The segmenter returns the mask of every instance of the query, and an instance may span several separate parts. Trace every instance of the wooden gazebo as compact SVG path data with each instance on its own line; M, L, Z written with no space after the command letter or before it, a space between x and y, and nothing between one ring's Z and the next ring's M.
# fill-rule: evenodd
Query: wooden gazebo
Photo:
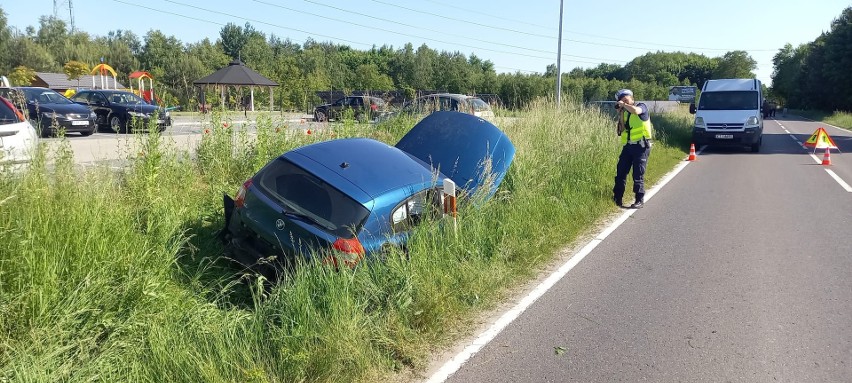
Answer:
M240 87L247 86L250 88L250 101L247 106L247 110L254 111L254 87L264 87L269 88L269 103L270 111L273 111L273 96L272 87L278 87L277 83L265 77L253 70L249 68L240 60L233 60L228 66L224 67L209 75L193 82L194 85L199 87L203 90L211 86L218 87L221 97L221 105L225 108L225 90L227 86L236 86Z

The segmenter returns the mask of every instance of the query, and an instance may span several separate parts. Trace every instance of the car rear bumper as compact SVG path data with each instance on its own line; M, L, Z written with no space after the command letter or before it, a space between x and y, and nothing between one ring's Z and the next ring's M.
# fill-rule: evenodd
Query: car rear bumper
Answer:
M267 265L271 263L279 263L284 260L278 259L285 254L266 241L260 236L246 229L231 197L223 193L223 199L225 223L219 237L234 260L245 266Z
M693 143L699 145L738 146L742 146L753 145L759 143L762 132L760 130L748 129L741 131L708 131L703 129L695 128L693 131Z

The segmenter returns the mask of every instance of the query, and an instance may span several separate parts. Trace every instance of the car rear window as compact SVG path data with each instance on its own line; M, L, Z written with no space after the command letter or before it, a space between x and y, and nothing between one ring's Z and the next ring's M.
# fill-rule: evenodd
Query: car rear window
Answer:
M287 160L278 158L262 170L255 179L262 193L281 204L283 208L290 212L305 216L327 231L341 238L352 238L360 229L370 212L364 206L318 177Z
M17 123L21 121L14 109L12 109L10 101L4 98L0 98L0 125L3 125Z
M487 111L491 110L490 105L483 101L482 99L478 98L472 98L469 100L472 105L475 112L478 112Z

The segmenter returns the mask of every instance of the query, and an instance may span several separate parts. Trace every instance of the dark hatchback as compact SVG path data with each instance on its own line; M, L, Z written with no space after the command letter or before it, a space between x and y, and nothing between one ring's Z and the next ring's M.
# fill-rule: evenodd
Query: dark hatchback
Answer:
M364 257L383 251L387 246L404 248L411 229L422 221L442 214L444 200L442 189L446 178L452 180L462 191L462 195L492 196L505 175L514 156L515 148L507 136L491 123L471 115L455 112L435 112L419 122L394 146L367 138L354 138L325 141L294 149L275 159L244 183L234 198L224 195L225 225L222 238L233 257L242 263L252 265L274 257L286 264L298 256L309 257L318 250L332 252L322 260L338 264L338 259L351 267Z
M35 87L0 88L0 96L5 97L13 102L18 108L27 112L27 117L33 127L37 129L42 136L54 135L60 130L67 132L76 132L87 137L96 131L95 116L93 112L86 107L73 102L57 92L47 88Z
M316 106L314 112L315 121L322 122L339 119L349 113L359 122L372 121L383 114L388 112L388 107L384 100L378 97L366 96L348 96L339 99L332 103Z
M89 107L96 114L96 122L98 126L107 126L117 133L126 133L131 131L137 121L141 123L143 128L148 126L149 121L153 118L157 118L156 125L161 132L171 124L171 119L168 111L155 105L150 105L137 95L131 92L116 90L83 90L71 97L72 101Z

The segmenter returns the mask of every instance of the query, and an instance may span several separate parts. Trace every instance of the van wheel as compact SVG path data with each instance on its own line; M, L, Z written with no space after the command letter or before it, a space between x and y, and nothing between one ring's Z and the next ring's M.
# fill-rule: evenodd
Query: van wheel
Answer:
M758 141L757 143L751 145L751 152L755 153L759 152L761 144L762 144L762 136Z

